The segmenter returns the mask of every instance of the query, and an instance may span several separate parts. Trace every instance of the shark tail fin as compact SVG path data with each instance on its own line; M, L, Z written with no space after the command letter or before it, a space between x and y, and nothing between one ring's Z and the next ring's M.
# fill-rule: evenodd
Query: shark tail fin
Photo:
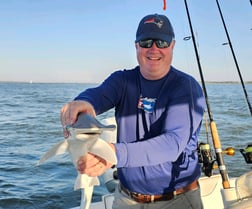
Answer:
M80 209L89 209L90 207L92 197L93 191L93 187L89 187L89 188L82 189L81 200Z
M74 187L74 190L85 188L87 188L99 185L100 183L99 179L97 178L99 177L91 177L86 174L81 174L79 173L76 179Z

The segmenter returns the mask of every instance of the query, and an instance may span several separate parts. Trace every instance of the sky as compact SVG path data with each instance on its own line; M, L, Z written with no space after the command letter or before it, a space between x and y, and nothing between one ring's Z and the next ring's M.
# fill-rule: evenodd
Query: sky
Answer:
M199 72L195 56L192 40L185 41L184 37L190 36L190 30L183 0L166 0L167 9L163 11L163 0L80 0L0 0L0 81L32 82L48 82L99 83L116 70L133 68L137 65L134 41L137 27L139 22L145 15L156 13L167 15L174 28L176 39L172 65L181 70L192 75L198 80L200 80ZM229 45L223 45L227 39L215 0L187 0L188 6L196 40L205 81L240 81ZM219 0L220 5L242 76L244 81L252 81L252 6L249 0Z

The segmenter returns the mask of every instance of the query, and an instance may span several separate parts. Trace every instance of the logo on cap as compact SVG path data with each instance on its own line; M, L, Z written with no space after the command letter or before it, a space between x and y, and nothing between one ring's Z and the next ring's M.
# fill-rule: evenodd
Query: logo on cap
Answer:
M155 24L160 28L163 26L163 20L160 20L162 19L155 17L151 17L153 18L150 18L144 21L144 24L154 23Z

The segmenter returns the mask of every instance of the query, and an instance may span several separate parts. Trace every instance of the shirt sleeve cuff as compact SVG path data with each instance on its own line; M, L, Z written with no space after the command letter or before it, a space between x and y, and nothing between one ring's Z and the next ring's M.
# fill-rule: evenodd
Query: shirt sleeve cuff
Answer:
M125 143L116 143L115 146L116 149L117 163L116 167L118 168L121 167L125 167L127 164L127 152L128 154L127 148L127 144Z

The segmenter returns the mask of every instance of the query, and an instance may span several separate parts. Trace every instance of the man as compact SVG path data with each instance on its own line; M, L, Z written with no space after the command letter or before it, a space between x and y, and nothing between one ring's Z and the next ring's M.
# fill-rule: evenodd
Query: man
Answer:
M136 34L136 39L135 43L137 58L139 65L133 69L113 72L99 87L85 90L71 102L61 108L62 126L75 122L79 112L85 112L95 116L115 107L115 116L117 124L117 143L110 145L115 152L118 160L117 166L118 176L120 182L116 191L113 208L124 209L129 208L186 209L190 208L197 209L203 208L200 196L198 181L201 171L198 161L197 148L197 140L205 106L205 102L201 87L194 78L176 69L171 65L175 40L174 32L171 24L166 16L157 14L145 16L140 22ZM98 176L102 174L113 165L103 159L89 153L78 161L78 170L91 176ZM65 137L69 133L65 132Z

